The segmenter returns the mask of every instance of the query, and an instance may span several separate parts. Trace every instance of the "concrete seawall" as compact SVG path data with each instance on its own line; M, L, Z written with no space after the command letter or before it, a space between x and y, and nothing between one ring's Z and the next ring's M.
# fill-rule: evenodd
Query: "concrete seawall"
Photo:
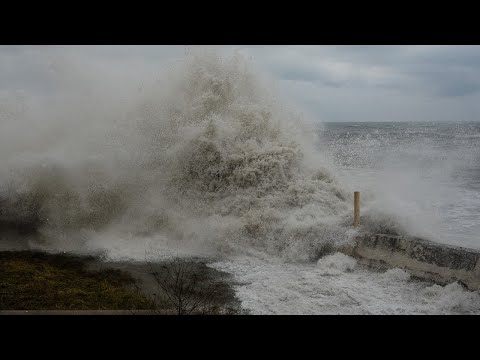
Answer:
M343 249L344 253L357 258L358 262L369 266L382 268L391 267L401 268L418 277L431 280L441 284L445 284L457 281L462 283L472 290L480 290L480 251L476 250L437 243L421 239L380 234L357 237L354 244Z

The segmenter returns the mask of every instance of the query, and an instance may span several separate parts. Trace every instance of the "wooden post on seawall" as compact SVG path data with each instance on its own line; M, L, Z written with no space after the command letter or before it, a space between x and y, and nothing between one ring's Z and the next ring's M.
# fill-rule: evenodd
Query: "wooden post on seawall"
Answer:
M359 218L360 212L359 205L359 198L360 196L358 191L354 192L354 217L353 226L356 227L359 225Z

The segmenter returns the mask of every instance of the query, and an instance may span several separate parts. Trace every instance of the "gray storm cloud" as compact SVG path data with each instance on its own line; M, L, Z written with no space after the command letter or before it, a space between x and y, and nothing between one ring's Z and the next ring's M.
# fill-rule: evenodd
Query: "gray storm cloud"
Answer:
M258 67L277 81L279 89L293 99L317 121L477 121L480 110L480 46L351 46L214 46L228 53L237 51L252 59ZM129 46L0 46L0 93L31 93L42 96L54 93L59 87L51 73L59 73L58 79L64 79L70 70L63 67L62 61L69 64L76 63L78 68L93 66L101 67L106 77L111 73L110 81L115 81L115 74L118 69L132 68L131 76L124 74L121 81L143 79L150 80L159 64L174 63L196 46Z

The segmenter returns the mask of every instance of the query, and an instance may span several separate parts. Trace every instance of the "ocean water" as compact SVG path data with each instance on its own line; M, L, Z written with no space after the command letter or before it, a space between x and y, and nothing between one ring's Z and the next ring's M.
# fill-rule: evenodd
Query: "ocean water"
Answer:
M364 194L366 198L376 195L383 200L382 207L396 216L399 221L411 222L407 226L413 233L436 241L474 248L480 248L480 123L429 123L415 122L393 123L350 123L325 123L319 131L322 140L319 146L331 154L344 182Z
M413 279L407 272L397 268L381 271L372 270L358 265L354 259L340 253L336 253L322 258L317 263L305 264L285 263L277 258L252 256L235 257L212 264L214 268L234 274L237 284L236 293L244 308L255 314L282 314L315 315L328 314L332 315L379 314L385 315L422 314L480 314L480 293L465 290L459 283L453 283L443 286Z
M480 123L390 123L353 123L324 123L318 125L318 149L331 155L339 180L352 191L359 190L361 195L361 222L363 212L377 214L396 221L387 223L394 227L401 223L407 234L414 234L434 241L480 249ZM238 282L237 293L245 307L255 314L480 314L480 292L464 290L458 283L441 286L413 279L408 273L400 269L378 271L358 266L355 260L339 253L320 258L317 264L292 264L268 257L238 257L214 264L216 268L235 274Z

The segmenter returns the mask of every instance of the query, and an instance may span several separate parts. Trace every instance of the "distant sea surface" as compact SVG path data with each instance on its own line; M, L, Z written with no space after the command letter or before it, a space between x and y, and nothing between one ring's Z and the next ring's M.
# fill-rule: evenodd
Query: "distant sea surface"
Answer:
M356 189L387 198L391 196L390 207L395 208L395 198L398 205L397 209L392 209L399 218L413 217L417 229L423 226L429 230L438 241L463 246L480 248L480 123L403 123L344 122L320 124L319 132L321 140L318 146L329 153L344 182Z

